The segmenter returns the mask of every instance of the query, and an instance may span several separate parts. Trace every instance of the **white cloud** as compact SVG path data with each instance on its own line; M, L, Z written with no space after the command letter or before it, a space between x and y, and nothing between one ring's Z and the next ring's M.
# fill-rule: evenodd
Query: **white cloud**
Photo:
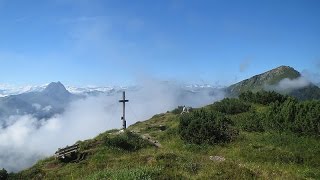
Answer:
M310 85L310 81L306 78L302 76L295 79L291 79L287 78L281 80L278 84L269 86L266 86L266 89L269 90L273 90L279 92L290 92L297 89L300 89L309 85Z
M53 107L49 105L49 106L44 107L42 110L46 112L49 112L52 108Z
M302 75L312 82L313 83L315 84L320 83L320 73L314 72L307 70L303 70L302 73Z

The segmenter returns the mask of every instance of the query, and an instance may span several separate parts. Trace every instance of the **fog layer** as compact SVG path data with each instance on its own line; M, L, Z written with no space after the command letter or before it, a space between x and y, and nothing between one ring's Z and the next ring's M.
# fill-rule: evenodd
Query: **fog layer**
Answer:
M94 97L90 97L72 102L66 109L64 113L45 120L38 120L31 115L17 116L11 116L7 121L8 126L0 128L0 168L4 168L10 171L18 171L31 166L38 160L53 155L58 148L73 144L79 140L83 140L94 137L100 133L113 128L121 128L121 123L120 119L122 111L122 106L118 101L122 96L121 92L111 96L103 95ZM152 79L140 81L139 89L131 90L127 90L126 94L129 101L127 104L127 112L126 117L128 126L138 121L142 121L147 119L158 113L166 112L175 108L180 105L199 107L224 98L224 93L217 89L207 88L195 90L186 89L184 85L177 82L165 82Z

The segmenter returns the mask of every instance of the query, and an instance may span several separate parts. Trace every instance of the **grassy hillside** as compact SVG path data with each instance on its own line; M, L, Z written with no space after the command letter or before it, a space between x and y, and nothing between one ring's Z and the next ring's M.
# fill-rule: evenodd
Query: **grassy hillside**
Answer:
M81 158L73 162L62 162L52 157L42 160L32 167L16 174L10 174L9 179L87 179L91 180L110 179L258 179L320 179L320 145L319 136L301 134L289 131L279 131L265 128L262 124L260 128L251 120L262 114L266 113L271 106L268 102L264 103L254 102L245 102L238 100L227 100L199 109L203 111L219 111L232 120L234 128L238 129L239 135L230 142L207 144L192 144L182 140L180 135L179 124L183 117L175 111L157 115L146 121L137 123L129 127L127 132L120 133L116 130L111 130L103 133L92 139L79 142Z

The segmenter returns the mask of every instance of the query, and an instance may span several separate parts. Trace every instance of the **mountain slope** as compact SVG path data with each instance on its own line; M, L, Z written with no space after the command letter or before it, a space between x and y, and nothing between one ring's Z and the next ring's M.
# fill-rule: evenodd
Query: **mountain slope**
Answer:
M293 68L288 66L281 66L261 74L252 77L232 85L226 88L226 92L231 96L238 96L241 92L250 91L255 92L263 90L274 91L284 94L288 94L303 100L308 99L320 99L320 88L313 84L309 82L301 76L301 74Z
M205 145L199 145L185 144L179 137L178 127L179 123L179 114L167 113L156 115L149 120L142 122L138 122L127 129L132 132L121 133L117 130L112 130L101 134L95 138L84 141L79 141L81 158L76 161L70 162L62 162L51 157L39 162L31 168L16 174L11 174L10 179L130 179L254 179L258 178L267 179L294 179L315 178L320 177L320 175L317 169L320 165L318 148L320 148L320 144L317 139L310 137L303 137L292 134L283 134L281 135L267 132L257 133L240 132L240 137L233 142L227 144ZM267 108L259 105L253 107L258 111L262 111ZM148 141L157 142L158 148ZM147 140L142 140L139 136L143 137ZM232 118L237 119L237 114Z
M73 99L78 98L74 95L73 95L66 90L62 83L58 82L53 82L48 85L43 91L37 92L32 92L9 96L0 98L0 119L8 116L15 115L20 115L31 114L40 119L43 118L47 118L57 113L61 113L64 109Z

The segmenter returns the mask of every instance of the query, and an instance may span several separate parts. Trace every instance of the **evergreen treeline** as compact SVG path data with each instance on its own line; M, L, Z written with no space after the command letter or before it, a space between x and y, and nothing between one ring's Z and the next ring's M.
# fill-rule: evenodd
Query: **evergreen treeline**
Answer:
M273 91L261 91L256 93L250 92L252 91L246 91L248 92L244 92L239 95L239 98L241 101L255 103L265 105L271 104L270 103L278 101L278 102L282 103L288 99L289 97L290 96L285 96L280 94Z
M199 144L204 143L210 144L222 142L228 142L236 136L237 129L250 132L255 131L259 132L264 131L274 131L282 133L291 132L302 135L320 136L320 101L313 100L305 101L299 101L292 97L283 95L273 92L262 91L257 93L247 92L240 94L239 98L228 98L204 108L202 108L191 113L180 116L180 124L179 129L181 138L188 142Z
M231 98L226 98L222 100L222 101L214 103L211 107L212 110L220 112L226 114L236 114L244 112L246 112L251 108L251 104L248 103L239 99Z
M270 129L280 131L291 131L298 134L305 135L313 135L320 136L320 101L314 101L316 100L308 101L304 101L300 102L292 98L288 98L285 102L281 103L277 102L271 104L268 110L264 119L264 125L266 129Z

